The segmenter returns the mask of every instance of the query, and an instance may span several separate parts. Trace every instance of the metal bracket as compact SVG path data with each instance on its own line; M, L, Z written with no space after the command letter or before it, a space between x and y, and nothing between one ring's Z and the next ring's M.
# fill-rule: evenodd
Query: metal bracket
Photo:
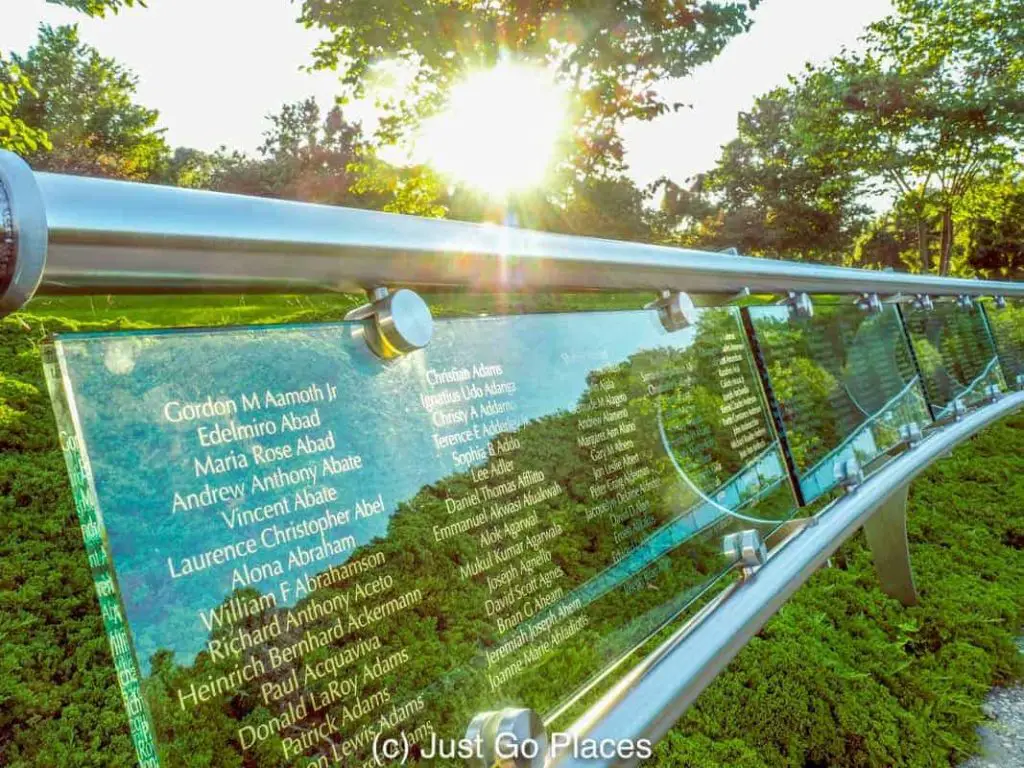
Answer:
M853 492L864 482L865 476L862 467L855 457L835 463L834 474L843 489L847 492Z
M968 311L973 311L975 305L973 297L965 294L962 294L956 297L956 305L961 309Z
M722 540L722 553L732 566L739 566L742 570L743 579L750 579L760 567L764 565L767 560L767 550L759 533L755 528L727 534Z
M865 523L864 530L868 546L872 553L883 593L898 600L905 606L917 605L918 599L909 554L906 525L906 507L909 485L903 485L890 496Z
M922 442L924 436L920 425L916 421L900 425L899 432L901 440L907 444L908 448L912 449Z
M952 403L952 412L954 421L960 421L967 413L967 407L961 398L956 398Z
M691 298L687 293L667 289L662 291L659 299L646 305L644 309L657 309L662 324L666 331L673 332L695 325L698 319L698 311Z
M367 344L374 353L384 359L392 359L425 347L432 337L433 321L429 307L419 294L407 289L400 289L392 293L385 287L377 287L368 292L371 302L347 313L345 321L364 321L364 333Z
M541 718L531 709L507 708L502 710L484 712L476 715L468 726L465 738L474 745L474 754L467 761L472 768L490 768L499 765L505 768L543 768L548 750L548 742L546 730Z
M1018 390L1024 390L1024 373L1017 375L1015 380L1016 386Z
M997 295L993 297L995 307L1001 310L1006 308L1007 302L1005 296L1001 295Z
M984 391L987 402L992 403L996 402L1003 394L998 384L989 384Z
M911 302L912 309L922 311L932 311L934 308L934 303L930 296L925 294L916 294Z
M814 311L813 303L809 295L804 292L800 292L789 291L784 299L778 303L786 305L791 307L797 317L808 318L813 317Z
M869 314L879 314L883 312L884 306L879 294L875 293L863 293L856 301L856 306L863 311Z

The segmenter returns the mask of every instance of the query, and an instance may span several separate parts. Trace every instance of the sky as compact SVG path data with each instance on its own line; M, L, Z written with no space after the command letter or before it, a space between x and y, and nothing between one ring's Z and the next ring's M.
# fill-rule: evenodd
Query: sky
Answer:
M81 39L135 71L139 78L138 102L159 110L169 144L211 150L220 146L252 152L260 143L268 114L279 110L282 104L315 95L322 104L333 102L337 79L335 73L302 71L323 32L305 29L296 22L300 6L288 0L148 0L148 8L128 9L105 19L93 19L39 0L8 0L0 27L0 51L24 52L34 43L38 24L79 23ZM749 109L757 96L786 81L787 75L800 71L806 61L820 62L856 42L865 25L887 14L891 0L761 0L750 32L731 40L721 55L686 79L666 82L661 91L672 100L689 104L693 107L646 123L629 124L625 129L627 159L636 182L645 184L665 174L678 182L714 166L721 146L734 137L737 112ZM362 119L365 127L372 128L372 108L363 104L348 116Z

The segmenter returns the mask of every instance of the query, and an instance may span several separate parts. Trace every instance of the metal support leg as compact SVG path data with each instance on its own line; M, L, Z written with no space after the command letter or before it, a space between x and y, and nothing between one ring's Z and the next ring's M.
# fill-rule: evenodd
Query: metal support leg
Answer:
M864 531L874 559L882 590L888 595L898 600L905 606L917 605L918 600L909 555L906 524L906 507L909 485L904 485L893 493L864 524Z

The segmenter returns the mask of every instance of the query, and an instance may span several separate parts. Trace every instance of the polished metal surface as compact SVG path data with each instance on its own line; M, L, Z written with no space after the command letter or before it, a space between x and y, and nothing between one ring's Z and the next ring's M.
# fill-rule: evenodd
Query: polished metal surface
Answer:
M33 173L27 164L15 155L0 150L0 317L15 311L31 298L40 283L47 257L47 224L44 204Z
M285 292L362 291L381 285L420 287L458 287L476 291L601 290L733 294L748 289L756 293L903 294L1024 296L1024 284L968 280L815 265L484 225L108 180L41 173L33 174L47 212L49 248L41 293ZM6 171L22 162L10 153L0 152L0 166ZM14 204L20 205L21 190L14 189Z
M699 312L690 296L683 292L667 290L663 290L659 299L645 306L649 309L654 309L658 311L660 322L666 331L673 332L695 325L699 318Z
M848 492L855 490L864 483L865 474L859 462L856 458L850 458L835 464L834 469L834 475L844 489Z
M915 448L897 457L864 482L855 493L846 495L771 554L767 563L758 570L756 577L734 587L726 598L716 602L713 609L701 613L628 674L567 731L577 739L660 739L739 651L810 576L893 495L893 489L902 489L942 455L986 426L1024 406L1024 393L1013 393L932 433ZM565 749L553 755L548 768L592 768L635 765L637 760L581 760Z
M906 508L909 486L904 484L893 493L864 524L865 537L874 560L882 591L901 602L905 606L917 605L918 599L910 559L906 523Z
M749 577L767 561L767 550L758 530L753 529L729 533L723 539L722 549L727 561L743 569L744 577Z
M856 304L862 311L871 314L881 314L884 310L884 304L878 293L864 293L857 299Z
M473 746L472 754L468 756L467 763L472 768L491 768L496 765L505 768L543 768L548 750L548 737L543 721L533 710L522 708L507 708L502 710L481 713L474 717L466 731L465 740Z
M906 443L908 447L913 448L923 440L924 434L920 424L915 421L910 423L901 425L899 431L901 440Z
M433 334L433 319L428 304L414 290L400 289L392 293L385 288L378 287L370 291L371 302L347 313L345 319L351 321L362 320L364 324L364 334L366 342L373 352L383 359L392 359L427 346Z
M805 318L813 317L814 313L814 307L813 302L808 293L801 291L789 291L785 303L791 307L795 316Z
M379 334L387 349L395 351L396 355L405 354L425 347L429 342L433 333L433 322L430 310L426 302L416 292L406 289L399 289L379 302L376 317Z

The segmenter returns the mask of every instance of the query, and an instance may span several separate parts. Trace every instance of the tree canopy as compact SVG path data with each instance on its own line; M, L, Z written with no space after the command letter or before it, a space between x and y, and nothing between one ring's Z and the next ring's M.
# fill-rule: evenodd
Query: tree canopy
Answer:
M5 61L0 56L0 148L24 155L51 148L45 132L41 129L28 124L15 113L18 105L24 95L35 95L31 84L20 67L15 64Z
M555 0L525 3L514 0L417 0L413 2L360 3L347 0L304 0L301 21L330 33L314 52L314 66L338 71L350 97L364 94L376 64L398 62L414 71L410 96L386 101L381 139L394 141L408 126L438 106L451 82L471 69L495 64L504 53L552 68L571 89L575 104L575 146L569 159L593 172L623 168L622 122L629 118L649 120L674 108L656 89L658 81L685 76L697 66L714 58L729 39L749 28L748 12L758 1L724 2L689 0L682 2Z
M857 176L831 157L811 152L803 139L802 124L808 105L803 94L779 88L758 99L752 110L738 116L738 137L724 146L718 166L706 175L704 191L720 197L719 211L704 220L704 237L706 244L721 248L732 246L745 253L835 262L850 248L867 212L857 198Z
M166 159L167 146L157 125L158 112L135 103L137 78L132 72L80 40L76 25L53 27L41 25L37 43L24 55L12 55L12 62L33 87L21 89L11 111L13 119L47 134L51 147L41 146L23 153L33 166L42 170L132 179L149 179Z

